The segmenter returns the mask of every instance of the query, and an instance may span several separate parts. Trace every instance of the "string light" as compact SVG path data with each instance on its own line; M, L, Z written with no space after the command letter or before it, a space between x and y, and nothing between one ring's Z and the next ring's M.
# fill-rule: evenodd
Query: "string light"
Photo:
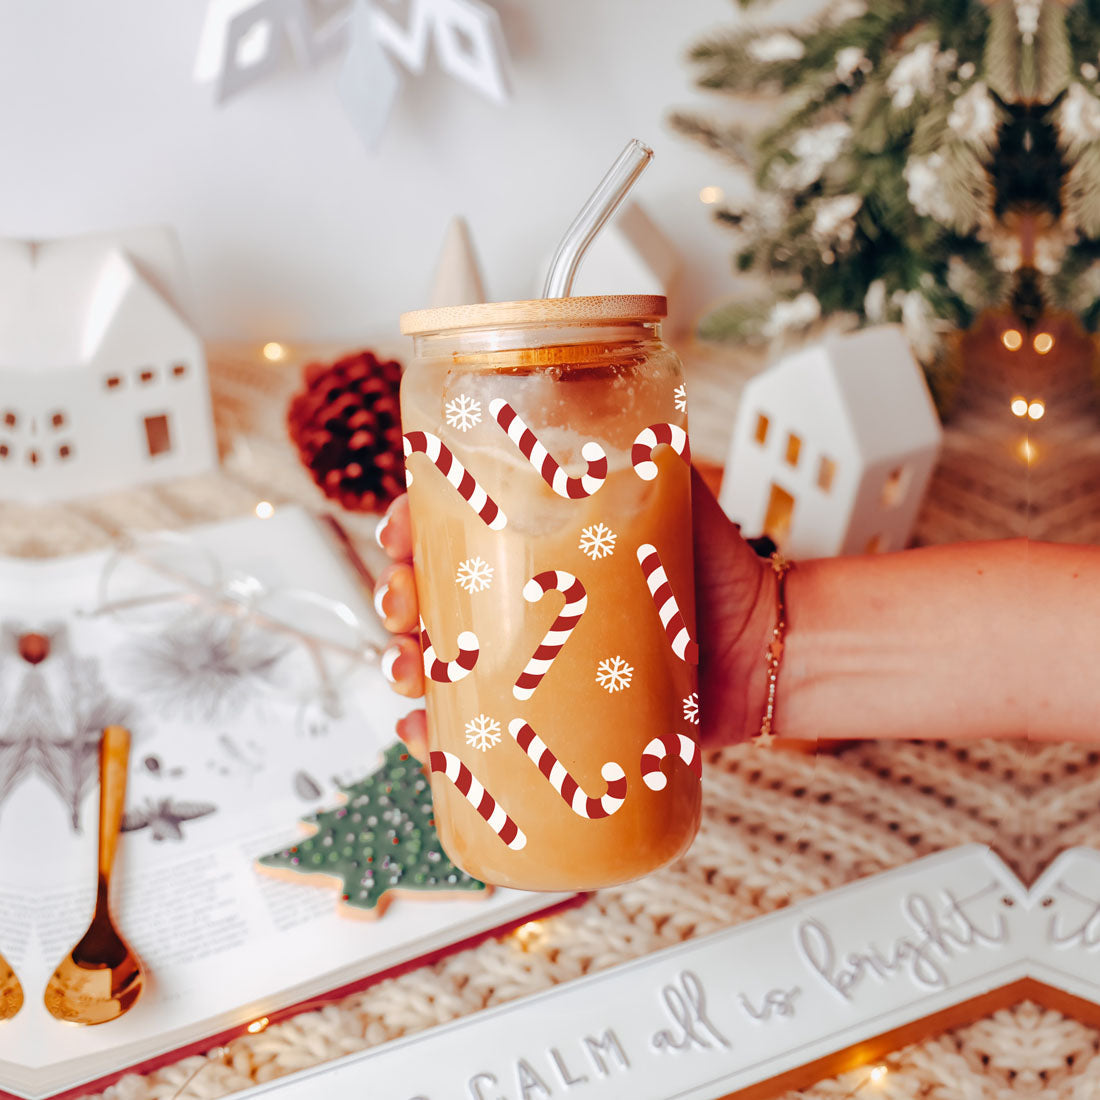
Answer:
M1035 335L1032 342L1034 350L1040 355L1044 355L1051 351L1055 342L1054 338L1049 332L1040 332Z
M286 356L286 350L284 346L277 342L267 342L262 349L262 353L265 359L272 362L277 362L283 360Z
M547 935L544 925L539 921L529 921L517 927L514 932L514 937L523 951L529 951L539 948L546 939Z
M1018 417L1024 417L1028 413L1029 404L1027 400L1022 397L1015 397L1011 403L1011 411Z
M214 1048L208 1052L205 1060L186 1078L175 1092L167 1100L179 1100L185 1090L197 1077L211 1065L224 1064L224 1060L229 1053L229 1048L224 1046Z
M270 502L262 499L255 507L255 513L258 518L263 519L269 519L275 514L275 506Z
M884 1064L877 1064L871 1068L865 1077L856 1084L852 1090L844 1094L841 1100L852 1100L861 1094L868 1085L879 1086L885 1081L889 1072L888 1067Z
M1019 330L1011 328L1005 330L1001 336L1002 343L1007 350L1015 352L1019 350L1023 344L1023 337Z
M1040 400L1034 400L1027 406L1027 413L1030 419L1035 420L1041 419L1045 411L1045 404Z
M722 201L724 194L721 188L712 185L703 187L699 193L700 200L705 204L711 205Z
M249 1034L257 1034L265 1030L268 1026L270 1022L269 1018L264 1016L248 1024L246 1029Z

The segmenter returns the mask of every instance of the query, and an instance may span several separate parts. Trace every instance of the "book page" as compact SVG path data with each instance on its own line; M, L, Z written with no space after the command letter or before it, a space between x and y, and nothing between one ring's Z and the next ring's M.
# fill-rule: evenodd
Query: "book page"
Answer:
M81 1081L254 1018L544 907L561 897L504 891L398 898L380 920L356 920L338 912L339 890L259 873L255 860L306 835L299 819L339 803L341 786L375 771L398 718L413 704L394 695L378 672L364 666L341 682L337 710L320 702L313 657L301 644L171 601L130 614L89 614L123 585L102 583L106 554L39 565L0 562L0 579L35 572L35 598L16 608L2 626L9 640L32 629L50 637L50 657L32 666L6 644L0 668L0 918L0 948L21 977L27 997L23 1011L0 1030L0 1063L25 1094ZM95 901L99 729L115 722L132 732L127 809L112 893L118 926L147 968L148 984L135 1009L111 1024L85 1029L57 1022L45 1011L40 995L53 969L88 927ZM269 593L307 589L342 601L367 620L371 615L354 581L312 520L294 509L266 521L237 521L200 532L222 567L221 586L259 581Z

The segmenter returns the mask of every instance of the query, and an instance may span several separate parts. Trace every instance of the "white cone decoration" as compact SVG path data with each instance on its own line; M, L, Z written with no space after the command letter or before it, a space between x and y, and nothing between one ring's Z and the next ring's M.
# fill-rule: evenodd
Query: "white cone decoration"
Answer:
M487 297L481 273L473 247L467 223L464 218L457 216L449 224L434 276L429 305L433 307L474 304L486 301Z

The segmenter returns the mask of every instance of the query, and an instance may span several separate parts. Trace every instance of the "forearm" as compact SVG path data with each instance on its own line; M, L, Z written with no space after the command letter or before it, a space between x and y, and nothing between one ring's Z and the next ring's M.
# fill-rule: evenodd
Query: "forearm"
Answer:
M1029 636L1048 635L1045 616L1039 614L1029 632L1029 595L1044 596L1045 578L1036 584L1031 559L1036 549L1022 540L934 547L878 557L840 558L800 563L787 578L789 624L777 694L776 731L783 737L808 739L1026 737L1030 716L1039 703L1028 696L1035 681L1036 645L1028 645ZM1042 694L1045 724L1067 708L1055 691Z
M1100 742L1100 547L1030 542L1028 549L1026 607L1022 644L1028 657L1028 735L1037 740L1084 740Z

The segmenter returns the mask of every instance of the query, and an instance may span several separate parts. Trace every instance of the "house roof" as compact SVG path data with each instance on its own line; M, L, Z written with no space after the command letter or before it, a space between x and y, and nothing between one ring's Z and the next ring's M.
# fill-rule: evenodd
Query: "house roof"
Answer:
M0 368L44 369L77 366L91 361L129 291L142 283L152 289L168 311L186 323L186 292L178 244L170 228L151 228L107 235L84 236L44 242L0 238Z
M820 342L790 354L751 381L755 394L799 394L802 407L810 406L818 416L838 409L852 440L867 464L919 447L934 447L941 437L941 427L925 380L900 326L886 325L867 328L849 334L828 336Z

